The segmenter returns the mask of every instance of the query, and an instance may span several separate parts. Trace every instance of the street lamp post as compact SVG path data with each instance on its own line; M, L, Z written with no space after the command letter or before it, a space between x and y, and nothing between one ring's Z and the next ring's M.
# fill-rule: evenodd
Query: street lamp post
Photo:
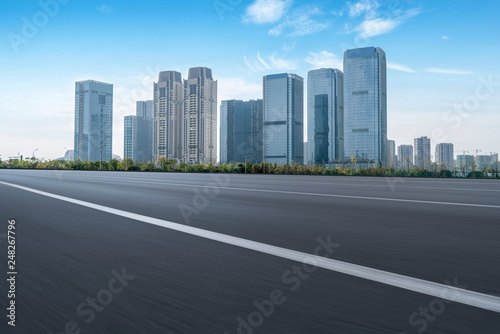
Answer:
M32 157L34 161L35 156L35 152L39 150L37 149L36 148L33 152Z

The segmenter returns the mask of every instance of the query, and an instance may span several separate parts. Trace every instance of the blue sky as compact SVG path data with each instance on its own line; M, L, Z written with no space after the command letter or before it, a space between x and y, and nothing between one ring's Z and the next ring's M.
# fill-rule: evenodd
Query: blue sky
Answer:
M262 76L273 73L286 72L296 73L306 78L308 70L321 67L334 67L342 69L343 52L348 48L378 46L386 51L388 63L388 136L398 144L412 144L415 137L427 136L432 138L433 147L440 142L454 142L456 152L466 150L473 152L477 149L487 152L500 150L500 83L498 17L500 2L492 0L479 2L454 0L434 1L393 0L323 1L275 0L197 0L127 1L59 0L25 1L3 0L0 4L0 154L3 159L20 153L29 156L38 148L37 157L56 158L64 155L65 148L73 148L74 114L74 81L92 79L115 84L113 152L123 157L123 116L135 113L135 100L152 99L152 84L160 70L178 70L186 77L189 67L204 66L211 67L219 86L219 100L262 98Z

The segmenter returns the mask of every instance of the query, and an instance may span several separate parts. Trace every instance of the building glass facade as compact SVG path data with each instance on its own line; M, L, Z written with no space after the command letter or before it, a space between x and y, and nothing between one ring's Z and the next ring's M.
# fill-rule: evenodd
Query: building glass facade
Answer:
M94 161L109 161L112 157L112 135L113 113L113 85L91 80L75 82L75 116L74 159Z
M308 145L307 156L305 156L306 164L325 164L335 160L343 160L344 156L344 140L343 79L344 81L343 73L337 69L317 69L308 72L308 90L307 88L308 100L307 114L308 120Z
M253 163L261 163L263 160L263 100L239 101L241 100L230 100L221 102L221 139L220 143L221 147L220 158L221 163L235 163L249 161Z
M264 148L263 156L265 163L274 163L280 165L294 162L302 165L304 160L303 153L304 144L303 135L303 78L294 74L283 73L283 74L268 75L263 78L264 114L264 123L263 127L264 137Z
M386 71L386 54L381 48L369 47L359 49L347 50L344 54L344 127L345 157L348 161L352 158L371 161L385 166L387 157L387 94Z

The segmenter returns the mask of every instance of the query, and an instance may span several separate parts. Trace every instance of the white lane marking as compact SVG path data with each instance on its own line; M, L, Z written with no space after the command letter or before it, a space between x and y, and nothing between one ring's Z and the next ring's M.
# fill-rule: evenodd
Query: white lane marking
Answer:
M500 313L500 297L493 296L446 285L371 268L309 254L228 235L223 234L146 216L87 202L1 181L1 184L51 198L67 202L122 217L139 221L215 241L294 261L310 264L329 270L412 291L440 298L452 297L450 300L464 304Z
M326 197L345 198L366 200L387 201L401 202L412 203L456 206L475 207L500 209L500 205L492 205L468 203L449 202L429 201L421 200L403 199L376 197L356 196L350 195L328 194L316 193L300 192L276 190L270 190L246 188L227 187L204 185L188 184L164 182L133 181L132 180L115 178L103 178L87 177L86 180L92 179L99 180L109 180L118 181L126 183L154 184L157 185L169 185L181 187L200 188L214 188L226 190L273 193L297 195L314 196Z

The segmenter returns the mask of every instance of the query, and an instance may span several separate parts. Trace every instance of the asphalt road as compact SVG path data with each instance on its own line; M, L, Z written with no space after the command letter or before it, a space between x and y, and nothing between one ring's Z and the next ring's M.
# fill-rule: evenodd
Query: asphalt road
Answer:
M341 263L334 261L331 269L304 264L274 253L293 254L315 254L350 265L358 265L362 274L376 268L382 273L403 275L404 279L421 279L424 287L439 283L458 287L462 291L478 292L483 299L492 295L500 303L500 183L496 180L421 179L344 177L152 173L0 170L0 253L2 274L7 278L7 220L16 220L16 327L8 325L9 282L2 278L0 288L1 315L0 333L99 333L156 333L209 334L291 333L304 334L341 333L500 333L500 312L456 301L459 293L444 289L441 294L431 295L395 285L378 274L366 278L341 272ZM191 233L192 227L233 237L237 245L216 241L209 232L200 237ZM171 222L186 229L181 231L168 228ZM32 189L63 197L53 198Z

